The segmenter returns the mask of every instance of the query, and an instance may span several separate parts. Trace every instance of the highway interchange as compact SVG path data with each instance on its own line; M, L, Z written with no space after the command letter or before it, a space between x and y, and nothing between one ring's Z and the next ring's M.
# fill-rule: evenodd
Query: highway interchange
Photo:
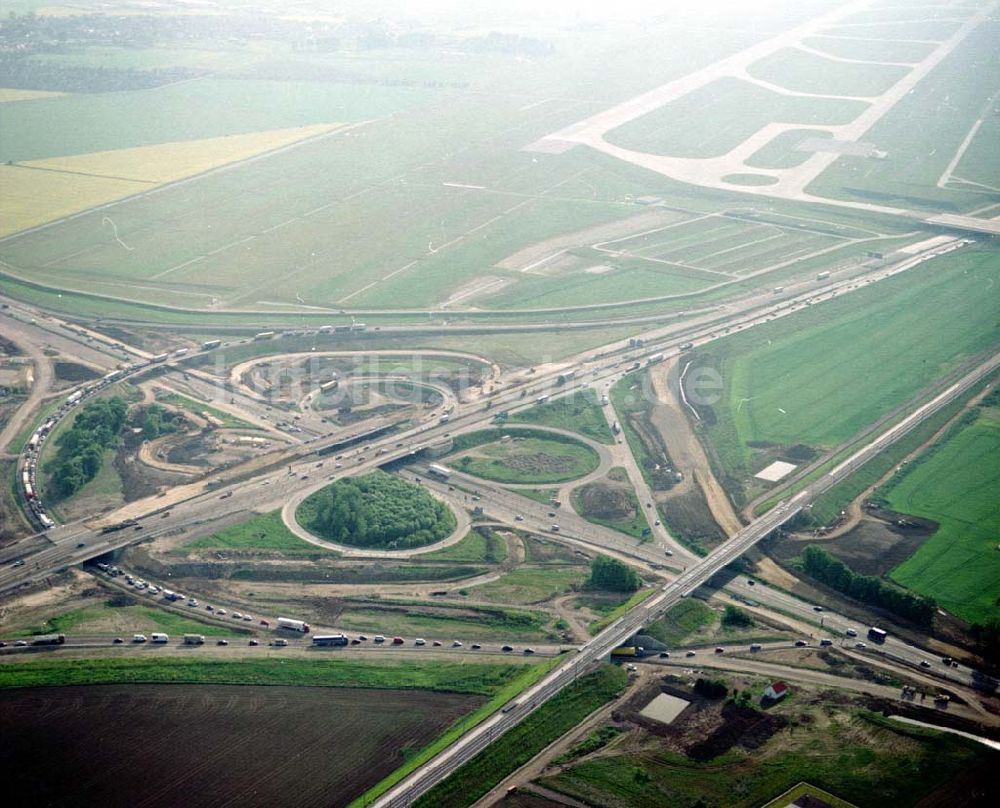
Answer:
M342 436L310 436L310 443L283 447L274 463L245 480L224 472L221 486L195 485L165 506L154 499L126 506L128 516L145 517L142 529L102 534L98 526L70 523L0 550L0 593L9 593L61 569L132 544L183 531L192 538L280 506L345 474L361 474L397 460L414 460L421 449L448 435L492 426L494 413L533 405L536 394L567 394L581 386L609 386L632 367L682 352L685 342L697 347L734 331L747 328L909 269L943 249L939 246L888 266L839 272L831 280L792 283L779 294L759 291L721 307L641 335L645 343L638 349L621 341L529 377L519 370L502 380L500 392L487 399L458 400L446 425L434 420L403 428L346 453L341 469L331 472L332 457L317 461L317 452L338 442ZM488 517L584 548L619 556L663 579L660 590L598 634L517 699L516 707L496 713L384 795L377 805L406 805L575 679L577 675L658 617L799 512L808 503L928 416L995 371L1000 359L994 355L859 448L855 447L847 459L748 525L704 558L696 557L661 529L653 541L644 544L563 511L554 520L547 506L483 481L455 474L450 485L422 475L423 483L445 497L456 495L448 487L477 491ZM729 594L815 627L822 619L823 631L839 637L850 627L864 629L855 622L827 611L820 617L810 605L772 587L753 586L742 576L725 584ZM212 375L197 371L196 378L202 389L214 386L220 399L228 400L258 423L266 403L240 391L222 390ZM933 655L891 637L877 653L914 667ZM13 303L1 316L22 334L45 327L43 316ZM982 677L966 667L932 670L936 677L966 686L978 685ZM106 353L111 344L90 339L88 349L107 358L107 368L119 361ZM556 388L556 376L574 370L574 383ZM411 475L424 469L419 462L406 471ZM143 356L137 349L122 346L130 356ZM47 334L68 338L57 326ZM551 534L552 523L559 522L559 536ZM195 372L174 367L174 375ZM322 475L315 466L327 460ZM307 485L301 478L313 471Z

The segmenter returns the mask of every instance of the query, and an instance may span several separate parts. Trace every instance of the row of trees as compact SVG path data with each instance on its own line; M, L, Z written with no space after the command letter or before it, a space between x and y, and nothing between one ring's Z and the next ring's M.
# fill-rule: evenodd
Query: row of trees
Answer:
M343 479L309 497L303 505L302 522L307 528L332 541L359 547L382 549L404 549L421 546L443 539L453 531L457 524L454 514L445 504L435 499L421 487L385 472L377 471L362 477Z
M95 477L102 467L105 450L117 446L127 419L127 404L121 397L112 397L95 400L85 405L79 412L70 428L60 433L55 442L57 450L55 457L47 468L51 474L51 483L61 497L70 496Z
M845 564L820 547L809 545L802 553L804 571L810 576L832 588L861 602L887 610L925 627L931 625L937 603L931 598L910 593L890 585L877 577L856 574Z

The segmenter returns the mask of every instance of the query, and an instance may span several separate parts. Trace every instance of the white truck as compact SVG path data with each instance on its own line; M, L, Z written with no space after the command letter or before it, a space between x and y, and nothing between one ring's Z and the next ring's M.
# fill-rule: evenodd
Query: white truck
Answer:
M279 617L277 621L277 628L304 633L308 633L310 630L310 626L303 621L281 617Z
M183 644L188 645L203 645L205 642L205 636L198 634L185 634L183 637Z

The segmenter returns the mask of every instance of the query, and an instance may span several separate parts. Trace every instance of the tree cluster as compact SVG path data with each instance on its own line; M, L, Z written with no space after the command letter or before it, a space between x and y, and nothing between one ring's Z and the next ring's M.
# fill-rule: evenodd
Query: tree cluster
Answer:
M802 553L804 571L812 577L838 591L864 603L884 609L925 627L931 625L937 603L931 598L910 593L887 584L877 577L856 574L845 564L821 548L811 544Z
M643 582L637 573L621 561L598 554L593 560L591 566L591 574L587 584L593 588L611 591L626 592L632 592L638 590Z
M708 699L721 699L727 697L728 689L725 683L721 680L707 679L699 677L694 684L694 692Z
M304 525L324 538L352 546L382 549L404 549L421 546L443 539L456 528L456 519L448 507L434 498L422 488L393 475L377 471L362 477L342 479L315 494L305 504L307 514L303 520Z
M723 616L721 621L723 626L734 628L748 628L753 626L754 622L752 616L744 610L738 607L731 605L726 605Z
M50 465L52 483L60 496L70 496L95 477L102 467L104 450L117 446L127 418L127 404L121 397L96 399L85 405L76 417L71 427L58 435L55 443L58 452Z

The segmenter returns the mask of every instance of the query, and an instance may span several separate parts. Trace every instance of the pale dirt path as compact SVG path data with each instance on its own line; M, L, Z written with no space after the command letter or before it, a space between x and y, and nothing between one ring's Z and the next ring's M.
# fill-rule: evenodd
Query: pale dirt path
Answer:
M584 642L590 641L591 636L586 623L581 622L579 612L569 606L569 602L579 596L575 592L558 597L552 601L552 608L559 617L566 621L570 632L577 641Z
M715 521L729 537L739 532L743 525L724 490L715 478L706 454L685 413L683 405L669 380L670 376L676 373L679 357L671 357L648 374L657 400L651 414L651 421L660 434L674 463L680 468L691 470L679 486L698 484Z
M49 392L53 381L53 369L52 364L39 345L11 318L4 318L4 337L16 345L31 359L33 366L33 382L28 397L13 414L0 432L0 452L6 452L10 443L24 427L41 405Z

